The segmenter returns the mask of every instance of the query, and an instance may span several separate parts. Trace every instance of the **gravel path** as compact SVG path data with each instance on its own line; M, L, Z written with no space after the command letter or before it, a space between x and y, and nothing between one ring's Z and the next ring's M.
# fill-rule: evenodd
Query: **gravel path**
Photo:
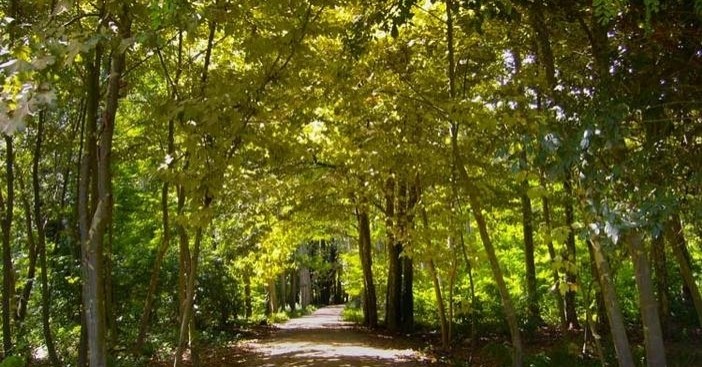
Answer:
M312 314L301 318L291 320L283 324L277 325L279 329L265 339L242 342L240 346L248 352L239 356L238 365L253 367L294 366L301 367L390 367L405 367L426 366L430 364L422 354L410 348L409 344L391 337L369 333L341 320L342 306L330 306L318 310Z

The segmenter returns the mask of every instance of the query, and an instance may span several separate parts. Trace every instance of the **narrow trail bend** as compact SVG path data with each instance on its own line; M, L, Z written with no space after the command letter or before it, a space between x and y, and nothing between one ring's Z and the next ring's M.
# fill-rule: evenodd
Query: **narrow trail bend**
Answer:
M237 365L252 367L286 366L307 367L317 366L322 367L405 367L426 366L431 364L423 354L411 348L410 344L397 339L370 333L356 328L351 324L341 320L342 306L329 306L318 310L310 315L280 324L275 332L265 339L244 341L240 345L245 352L241 355Z

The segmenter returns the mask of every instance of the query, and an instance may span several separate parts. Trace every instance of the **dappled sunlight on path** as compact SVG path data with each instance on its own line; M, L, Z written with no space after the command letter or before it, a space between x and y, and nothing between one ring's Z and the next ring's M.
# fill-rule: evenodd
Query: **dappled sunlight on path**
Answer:
M427 359L401 342L392 338L371 334L355 328L350 324L342 321L340 316L343 306L331 306L320 309L311 315L289 321L278 326L280 330L264 340L255 340L244 342L242 346L254 355L239 361L248 366L286 366L359 367L392 366L403 367L424 366L429 365Z

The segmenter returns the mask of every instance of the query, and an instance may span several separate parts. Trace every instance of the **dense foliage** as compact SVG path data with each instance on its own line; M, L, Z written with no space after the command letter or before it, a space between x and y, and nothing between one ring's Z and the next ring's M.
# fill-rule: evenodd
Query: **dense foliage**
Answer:
M666 344L684 342L702 326L702 299L699 288L702 249L702 3L698 0L645 1L407 0L356 1L5 0L0 10L0 128L3 134L0 215L2 238L2 329L4 366L42 359L54 366L140 365L153 358L172 358L179 367L187 350L195 364L202 344L235 338L238 328L316 305L347 302L362 311L362 324L391 331L440 330L442 349L478 348L479 340L509 340L508 363L518 366L548 361L524 346L542 334L585 335L585 344L567 352L575 361L666 366Z

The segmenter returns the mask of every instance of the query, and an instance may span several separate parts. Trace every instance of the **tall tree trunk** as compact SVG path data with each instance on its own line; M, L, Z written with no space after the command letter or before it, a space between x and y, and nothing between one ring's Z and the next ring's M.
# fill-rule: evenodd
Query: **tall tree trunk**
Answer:
M681 218L676 214L671 219L667 228L667 232L673 253L680 270L681 275L686 286L689 289L698 318L698 323L702 328L702 296L695 279L687 252L687 248Z
M409 232L410 228L413 224L413 216L411 213L419 199L420 191L417 177L414 184L408 185L406 176L402 176L399 186L397 221L400 238L400 252L404 251L405 246L409 246ZM414 328L414 297L413 293L414 273L413 259L409 253L405 252L401 257L401 280L400 317L402 330L406 332L411 332Z
M36 274L37 252L37 246L33 226L33 217L27 192L23 180L20 175L18 181L20 192L23 193L21 201L22 201L25 216L27 235L28 259L29 261L26 280L24 285L19 293L20 295L18 301L17 310L15 317L19 327L25 319L27 312L27 308L30 296L33 289Z
M139 324L139 329L137 339L135 343L134 350L138 353L142 349L149 325L149 321L158 284L161 267L167 251L170 246L171 232L168 204L169 198L169 184L166 180L162 185L161 196L162 226L162 241L157 252L150 279L149 286ZM170 119L168 126L168 153L171 157L174 153L174 120Z
M413 259L407 255L402 256L402 281L401 286L402 290L401 295L401 317L402 330L406 332L411 332L414 328L414 303L413 290L414 272Z
M448 323L446 315L446 309L442 294L442 288L440 279L433 259L431 257L427 264L432 281L438 307L437 311L440 323L442 347L444 349L448 349L450 340ZM426 230L428 230L429 226L427 214L425 208L421 208L421 214L422 222Z
M57 367L61 366L61 362L58 356L52 334L50 323L50 293L48 281L46 254L46 234L45 230L46 220L45 215L42 209L43 205L39 173L39 166L42 156L42 149L44 130L45 116L45 112L41 112L39 116L32 166L32 188L34 200L34 218L37 236L37 250L39 259L41 292L41 309L42 329L51 367Z
M530 327L534 328L543 323L540 313L539 300L537 289L535 258L535 253L532 206L531 200L528 195L529 183L526 179L521 184L521 190L520 194L521 198L522 220L524 246L526 278L527 304L527 316ZM525 170L527 165L527 156L526 149L522 149L521 157Z
M670 294L668 288L668 277L666 261L665 244L665 239L663 233L661 233L652 239L651 257L655 276L656 292L658 303L658 311L664 336L665 337L669 336L670 330L669 322L670 304Z
M299 277L295 276L297 275L295 270L293 270L289 273L290 283L290 290L288 298L288 304L291 310L295 312L297 305L297 296L299 292Z
M12 329L11 319L12 307L11 300L14 298L15 288L14 272L11 253L11 230L13 218L14 204L14 163L13 140L12 136L3 134L6 144L5 161L6 165L5 169L6 191L7 199L5 200L0 191L0 210L3 210L0 226L2 230L2 252L3 274L2 303L2 319L3 358L13 354ZM20 4L18 0L11 0L8 5L7 14L16 20L11 23L8 30L10 42L13 43L17 37L16 32L18 28L16 24L20 24Z
M279 310L284 311L286 303L287 295L287 288L286 275L284 271L279 275L280 289L280 295Z
M298 273L299 279L300 304L303 309L307 308L311 302L311 277L309 268L303 264L300 268ZM298 251L298 255L304 259L307 255L307 245L302 245Z
M453 340L454 330L453 332L454 326L455 315L454 304L454 297L456 286L457 268L458 258L459 258L454 245L455 239L452 235L449 240L452 256L452 258L449 276L449 286L448 303L448 337L449 341Z
M457 126L454 122L452 129L452 148L455 163L467 193L468 197L479 231L480 236L488 258L493 275L495 281L501 298L503 308L510 332L512 340L513 352L513 367L522 367L524 355L518 319L511 296L506 285L496 252L489 234L486 221L483 215L483 209L478 197L478 192L467 173L464 166L458 150L457 136L458 132Z
M105 320L97 320L95 314L98 302L102 302L102 297L97 298L97 290L91 291L90 272L95 279L95 273L98 269L95 263L95 250L90 243L91 236L97 235L91 230L98 221L94 220L103 218L91 218L95 213L91 204L92 191L96 162L97 123L100 95L99 76L102 57L101 47L99 44L94 51L93 60L89 60L87 66L86 93L86 100L87 106L85 128L85 141L79 179L79 188L78 207L81 249L81 267L83 283L82 289L83 309L83 328L86 342L85 349L88 353L85 361L93 367L98 365L92 365L92 349L99 353L99 348L95 348L92 343L105 340L98 335L102 333L101 327ZM103 287L99 283L98 288Z
M203 233L203 228L198 228L195 234L195 238L193 248L188 264L189 264L186 288L186 293L180 321L179 334L178 343L176 347L174 367L181 367L183 364L183 354L189 340L191 341L191 355L195 354L193 346L194 322L193 313L197 279L197 275L199 260L199 256ZM209 207L209 203L206 199L205 208Z
M640 233L633 231L626 234L624 239L628 246L633 261L635 272L635 278L638 290L640 311L643 324L647 366L651 367L666 366L666 358L662 332L658 312L658 304L654 295L652 278L645 248L642 243L642 237Z
M438 309L437 310L440 322L441 336L442 348L446 351L449 347L450 338L449 335L449 328L445 308L445 304L443 299L441 287L441 283L438 275L436 269L433 259L430 259L427 265L431 276L437 302Z
M548 86L548 90L545 94L549 97L557 104L559 100L557 89L556 68L551 43L550 34L543 10L543 4L537 1L532 3L529 8L529 19L531 26L534 31L537 47L538 65L543 68L544 75ZM579 322L577 317L576 302L576 292L569 286L577 283L577 278L576 274L566 271L566 281L568 285L564 300L566 305L563 307L560 301L561 296L560 293L556 296L559 301L559 309L563 308L565 321L565 326L570 329L576 329L580 328ZM574 264L576 252L575 247L575 238L572 232L572 225L574 221L573 206L571 201L572 193L570 178L567 175L564 181L564 187L566 198L565 208L566 216L566 225L570 227L571 233L566 240L566 259ZM555 251L551 255L551 249L549 249L552 261L555 257ZM561 283L560 279L556 282ZM558 289L558 283L556 289Z
M599 280L605 302L606 310L613 342L620 367L635 367L626 331L624 320L617 298L610 267L599 242L599 239L593 236L588 243L592 246L595 262L599 276Z
M401 253L401 245L397 238L395 222L395 179L391 176L386 180L385 193L385 207L387 242L387 252L388 256L387 265L388 271L386 293L386 304L385 321L387 329L391 331L395 331L399 330L401 322L401 297L402 271L400 255Z
M453 168L457 173L466 191L472 211L479 229L480 236L487 254L495 282L499 291L503 307L511 335L513 350L513 367L519 367L523 365L524 354L516 311L510 294L507 288L493 244L488 232L486 222L482 212L483 208L478 198L479 192L466 171L458 145L459 126L457 122L451 122L451 149ZM446 18L448 61L448 69L449 93L451 98L456 97L455 82L455 66L453 24L453 0L445 0L446 8Z
M245 319L251 319L253 309L252 304L251 283L250 276L247 271L244 276L244 293L245 301L244 299L245 307Z
M268 302L268 309L271 316L278 312L278 303L277 290L275 284L275 278L270 278L272 279L268 279L266 286L267 286Z
M6 199L4 199L0 193L0 207L3 211L2 226L2 250L3 272L2 307L3 333L3 349L5 357L13 354L12 327L11 320L12 306L11 301L14 297L15 289L14 271L11 253L11 234L14 206L14 162L13 139L11 136L5 135L6 154L5 159L6 169L5 173L6 187Z
M550 260L552 263L556 261L556 252L551 239L551 235L552 227L550 205L549 199L544 195L542 198L542 210L547 233L546 240L546 244L548 251ZM565 313L564 300L560 292L560 277L558 269L552 266L552 276L554 284L553 290L554 288L553 294L557 305L560 323L561 328L566 329L568 325L566 319ZM545 180L542 174L541 181L541 185L545 190Z
M565 312L568 329L580 329L580 324L577 316L576 303L576 292L572 286L577 284L577 274L573 271L568 271L577 265L576 256L576 250L575 235L573 227L574 221L574 210L572 200L573 195L571 178L568 172L563 182L565 199L564 207L565 211L565 224L569 229L569 233L566 242L566 250L564 258L574 266L566 267L566 281L568 286L565 295Z
M377 312L377 300L372 269L372 256L371 247L370 224L369 216L367 210L367 203L362 201L356 208L356 215L358 224L359 236L359 250L363 274L364 286L364 297L363 301L364 309L364 323L367 327L375 329L378 325Z
M464 235L462 229L460 235L460 240L461 250L466 267L466 271L468 275L469 282L470 296L470 302L471 310L470 321L471 327L470 331L471 345L471 349L474 350L477 344L477 324L475 308L477 304L477 298L475 292L475 284L473 276L473 270L471 262L467 252L466 247Z
M81 233L84 275L83 294L83 302L86 312L86 320L89 363L90 367L101 367L107 364L106 315L105 304L104 239L105 234L111 223L113 202L112 191L112 144L122 75L125 68L126 60L125 50L114 50L111 60L111 68L108 82L104 113L101 119L102 127L97 150L92 148L93 144L98 142L95 137L98 132L95 125L97 120L89 117L97 117L97 107L99 103L99 67L101 58L99 50L95 54L95 62L89 66L88 81L88 98L92 101L88 115L89 135L93 135L91 143L86 150L90 152L83 165L81 197L79 198L81 215ZM122 4L119 15L119 36L123 39L129 38L131 24L128 14L128 4ZM92 202L89 203L88 190L93 191ZM94 179L90 180L91 175Z
M152 311L155 296L158 286L162 264L171 242L171 230L168 204L169 200L170 186L168 181L165 179L162 185L161 196L162 227L163 235L161 245L157 251L155 262L152 269L152 272L142 314L140 318L138 335L134 348L134 352L138 353L142 350L145 338L148 331L150 318ZM178 86L182 70L183 38L183 32L179 30L178 37L177 66L171 87L171 98L174 102L178 102ZM175 154L175 143L174 139L175 131L175 117L168 120L167 145L167 155L172 158ZM172 170L173 166L173 160L167 163L167 170ZM171 80L169 76L168 71L164 65L164 71L166 75L166 79Z

